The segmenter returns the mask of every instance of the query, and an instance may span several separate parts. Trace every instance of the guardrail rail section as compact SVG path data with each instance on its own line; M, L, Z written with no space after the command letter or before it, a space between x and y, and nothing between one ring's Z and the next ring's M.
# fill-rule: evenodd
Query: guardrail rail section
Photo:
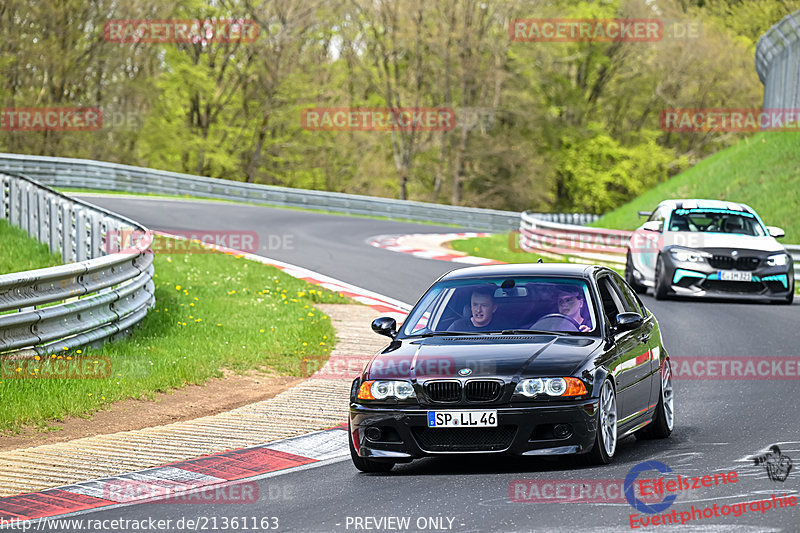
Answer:
M233 181L92 160L4 153L0 155L0 170L23 173L53 187L79 188L151 194L183 195L282 206L306 208L350 214L367 215L461 225L474 230L504 232L516 230L519 224L519 212L436 204L331 192L299 189ZM596 215L537 213L542 219L565 223L587 223L596 219Z
M764 33L757 43L755 57L756 71L764 87L763 109L796 109L800 107L800 9L786 16Z
M0 217L47 245L51 252L61 254L64 265L41 269L0 275L0 354L3 358L40 356L114 339L126 333L141 321L155 304L153 276L152 234L143 226L129 219L79 200L69 198L24 175L10 172L0 172Z

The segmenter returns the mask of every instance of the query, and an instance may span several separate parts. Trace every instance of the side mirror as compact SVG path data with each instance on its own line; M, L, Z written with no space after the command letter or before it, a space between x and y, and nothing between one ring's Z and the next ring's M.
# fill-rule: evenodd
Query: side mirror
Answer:
M644 211L640 210L639 212L638 210L638 216L641 217L645 217L649 218L652 214L654 212L650 211Z
M617 315L616 318L616 322L612 327L612 333L616 334L622 332L636 329L642 325L644 321L643 317L639 314L634 312L625 312Z
M641 228L646 231L661 232L662 228L662 222L658 221L649 221L642 224Z
M381 317L374 320L371 325L372 330L377 333L394 339L397 334L396 328L398 327L395 319L390 317Z
M766 228L770 236L774 237L775 238L780 238L785 236L785 231L781 228L773 226L767 226Z

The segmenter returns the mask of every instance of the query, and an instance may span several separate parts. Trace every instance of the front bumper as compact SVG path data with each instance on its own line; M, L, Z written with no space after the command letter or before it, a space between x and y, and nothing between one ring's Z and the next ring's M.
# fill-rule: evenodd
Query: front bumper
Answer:
M665 277L671 291L678 296L704 296L720 298L784 300L794 288L794 274L792 262L785 266L761 266L753 270L735 270L735 272L747 272L751 277L752 281L733 281L720 279L723 269L716 268L707 262L697 263L678 261L667 252L664 256Z
M412 408L384 407L351 403L350 412L351 439L360 456L375 459L401 462L427 456L472 453L490 453L512 455L554 455L589 452L593 446L596 430L597 399L532 406L438 407L425 408L417 406ZM497 410L497 428L428 428L428 411ZM568 436L556 438L553 431L557 424L567 424L570 431ZM375 430L367 431L368 427L380 429L380 438L374 439Z

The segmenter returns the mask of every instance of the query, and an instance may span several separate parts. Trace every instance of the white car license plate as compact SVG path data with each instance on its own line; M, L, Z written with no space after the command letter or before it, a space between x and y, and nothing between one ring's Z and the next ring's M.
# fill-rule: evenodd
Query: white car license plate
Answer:
M744 271L732 271L724 270L719 272L719 279L725 281L744 281L748 282L752 281L752 273Z
M481 411L451 411L428 411L428 427L432 428L445 427L497 427L497 410Z

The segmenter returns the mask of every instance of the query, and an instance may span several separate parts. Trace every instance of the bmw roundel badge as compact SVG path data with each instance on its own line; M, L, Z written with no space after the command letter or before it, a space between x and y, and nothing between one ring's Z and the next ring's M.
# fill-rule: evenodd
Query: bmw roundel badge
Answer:
M457 371L460 376L467 376L471 374L472 372L473 371L469 368L463 368Z

